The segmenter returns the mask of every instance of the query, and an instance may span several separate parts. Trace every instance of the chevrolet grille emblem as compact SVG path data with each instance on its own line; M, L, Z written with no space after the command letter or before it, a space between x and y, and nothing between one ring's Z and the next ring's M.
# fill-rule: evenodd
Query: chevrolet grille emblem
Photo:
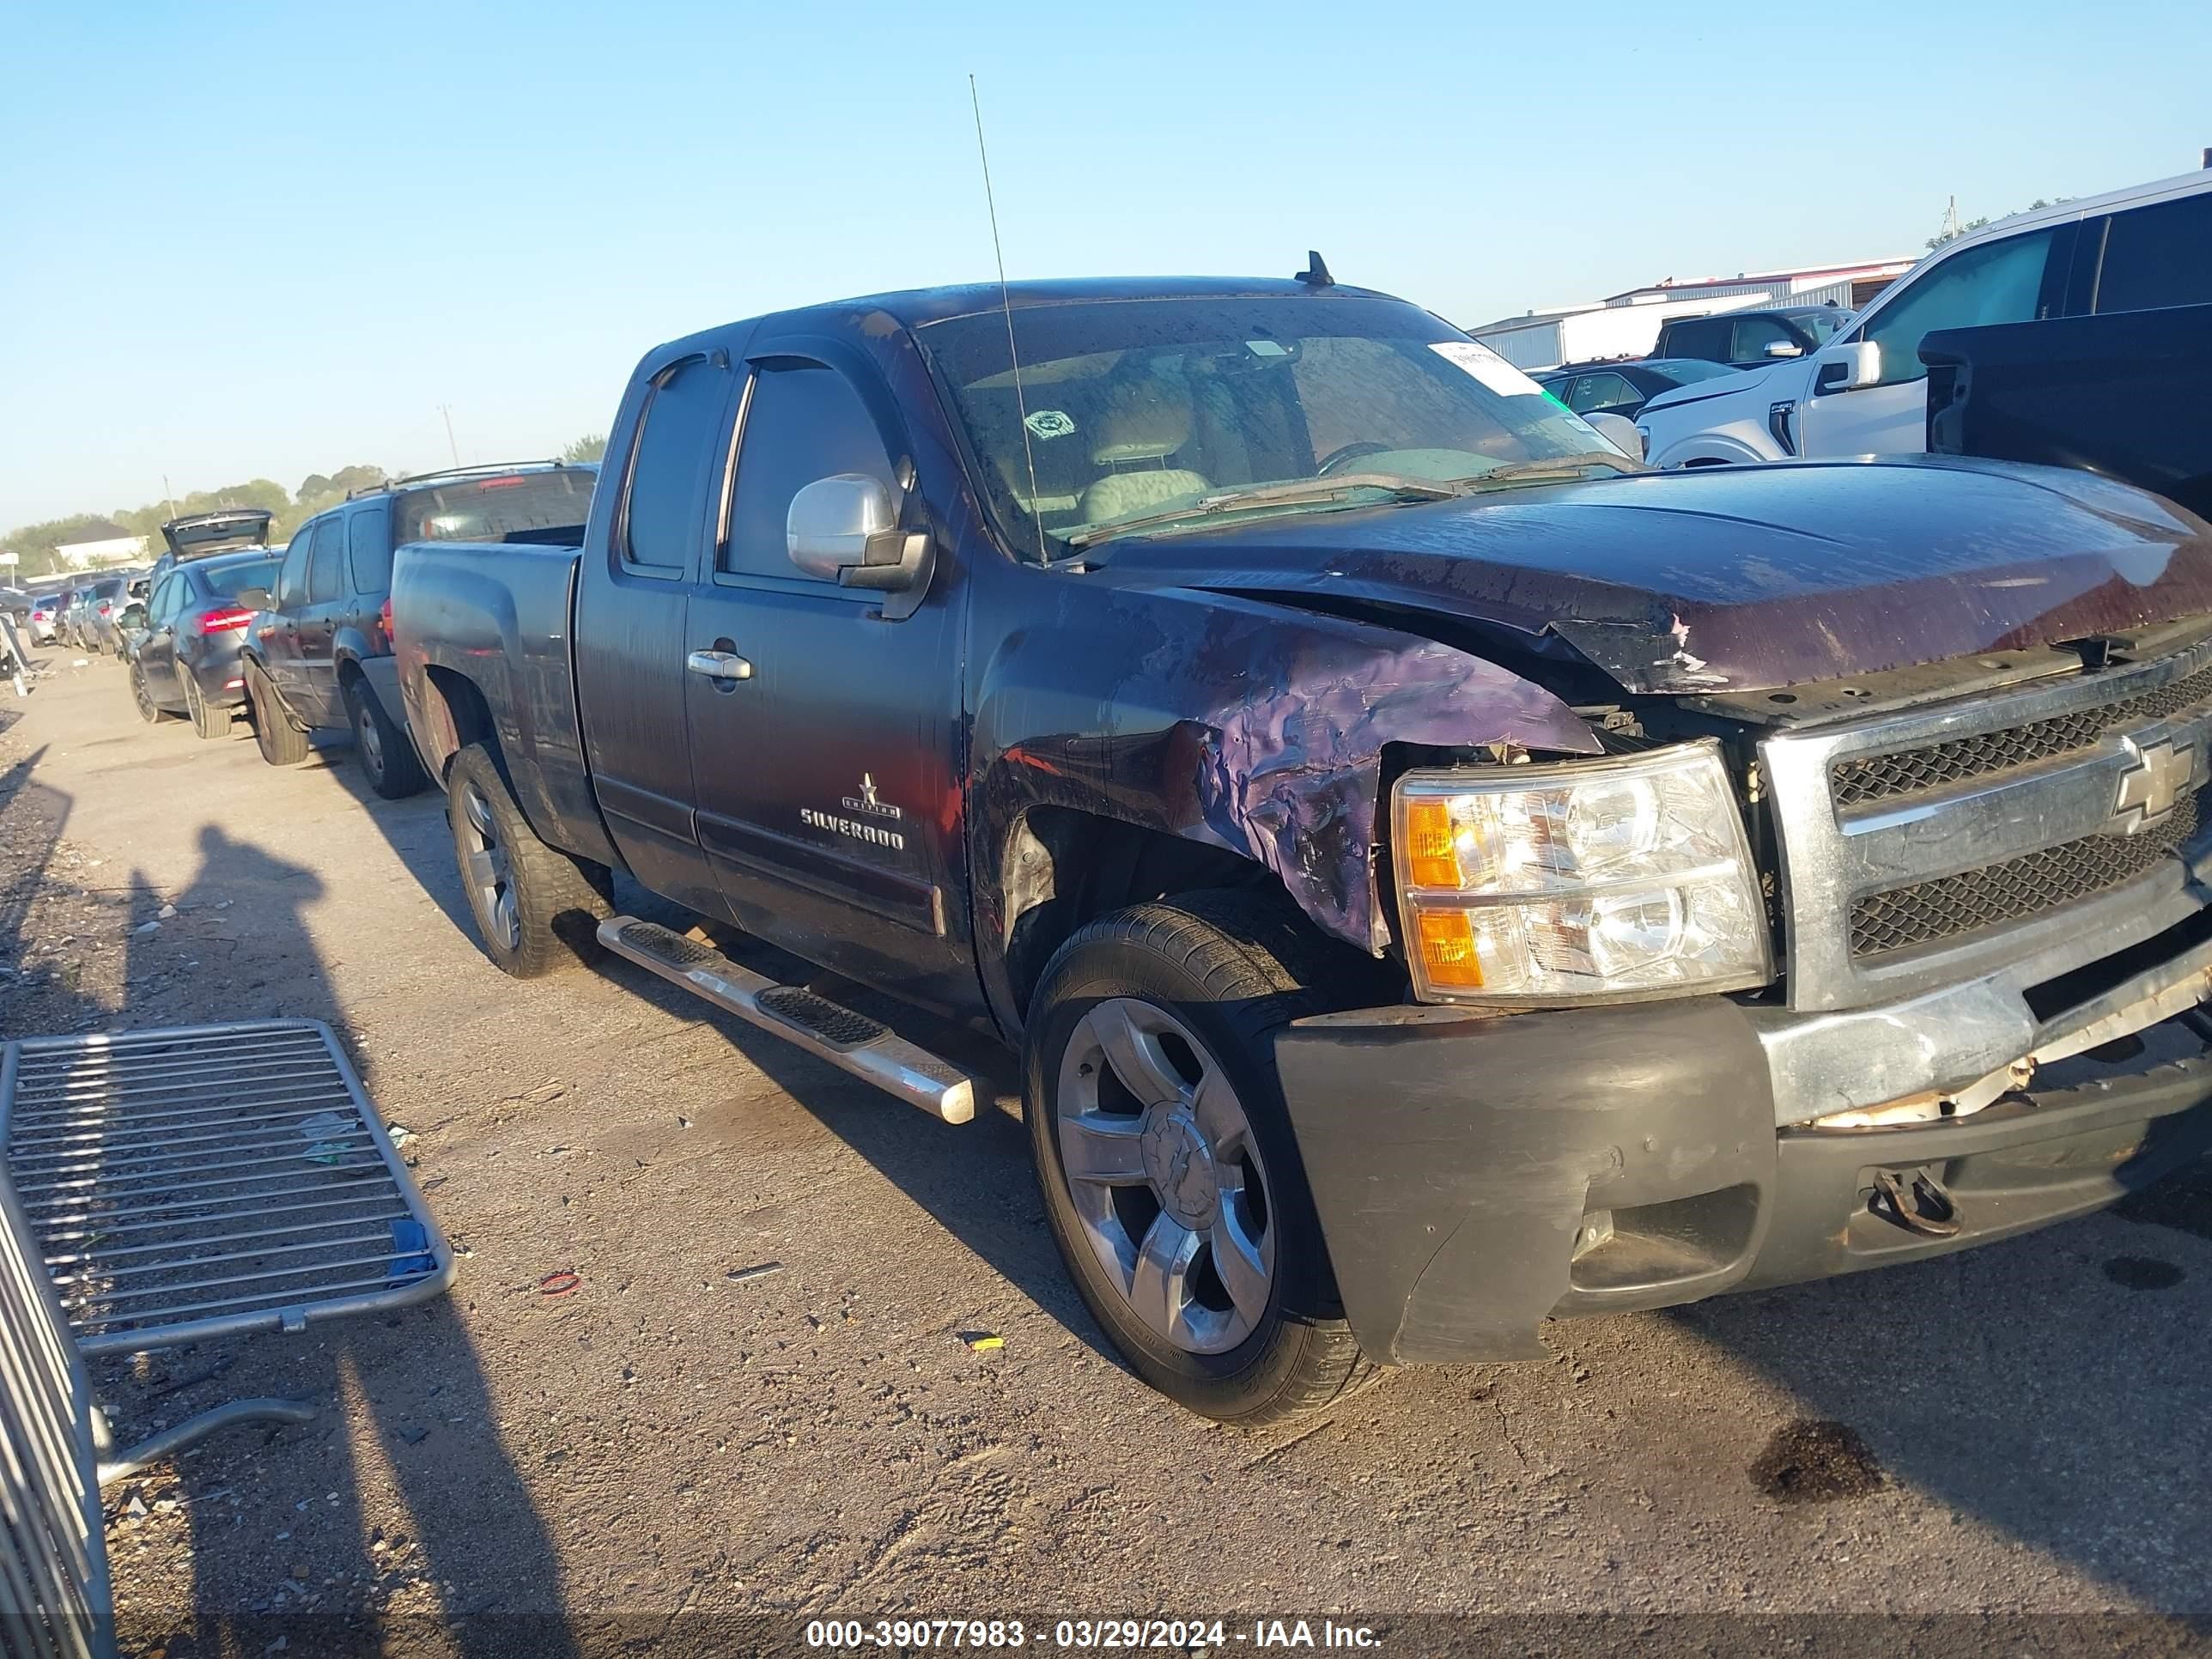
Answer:
M2178 746L2167 739L2142 745L2130 739L2123 739L2136 758L2120 775L2109 830L2130 836L2167 816L2192 782L2196 769L2196 750L2193 745Z

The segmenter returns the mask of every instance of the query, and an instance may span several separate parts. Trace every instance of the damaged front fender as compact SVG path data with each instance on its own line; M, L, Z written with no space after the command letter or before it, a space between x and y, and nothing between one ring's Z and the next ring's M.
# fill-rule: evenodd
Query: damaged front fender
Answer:
M1322 933L1379 955L1389 940L1375 866L1383 751L1391 743L1455 747L1505 744L1558 755L1596 754L1600 746L1591 728L1552 693L1462 649L1378 626L1213 593L1104 585L1069 575L1054 589L1055 609L1006 634L978 668L972 737L971 855L977 875L978 939L1008 940L1019 913L1004 896L1012 842L1024 815L1039 805L1064 806L1229 849L1267 868Z

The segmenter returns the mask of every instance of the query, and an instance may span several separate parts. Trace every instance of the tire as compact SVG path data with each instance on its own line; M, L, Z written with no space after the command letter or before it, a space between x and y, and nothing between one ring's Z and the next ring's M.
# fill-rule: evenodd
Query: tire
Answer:
M245 666L248 712L259 751L264 762L273 766L291 766L305 761L313 750L309 735L293 725L272 683L258 663L248 659Z
M134 660L130 665L130 682L134 701L141 719L149 725L158 724L173 718L172 712L163 708L152 698L150 689L147 684L142 665Z
M447 781L447 810L462 885L483 948L494 964L514 977L527 979L597 960L603 951L596 935L597 923L612 915L609 874L543 842L527 823L491 750L480 742L463 748L450 767Z
M1333 1273L1273 1065L1272 1034L1287 1021L1328 1006L1313 988L1330 971L1309 935L1275 903L1223 891L1136 906L1093 921L1066 942L1047 967L1031 1005L1024 1048L1025 1113L1038 1184L1055 1241L1089 1309L1139 1377L1194 1413L1226 1424L1252 1428L1317 1410L1362 1387L1377 1374L1342 1317ZM1070 1176L1071 1155L1103 1176Z
M363 772L374 792L386 799L402 799L420 793L429 783L405 731L389 718L374 689L358 676L346 682L343 693Z
M198 684L196 675L188 668L181 668L179 676L184 689L186 709L197 736L203 740L213 740L228 737L231 732L232 720L230 709L210 708Z

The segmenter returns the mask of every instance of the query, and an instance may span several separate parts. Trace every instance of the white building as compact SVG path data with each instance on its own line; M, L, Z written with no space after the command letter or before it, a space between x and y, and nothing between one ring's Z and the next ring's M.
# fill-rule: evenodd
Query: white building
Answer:
M53 550L69 568L75 570L143 561L148 550L148 538L132 534L110 521L99 520L82 527L77 533L80 539L54 545Z
M1670 278L1596 301L1552 307L1482 325L1468 331L1519 368L1535 371L1569 363L1641 356L1651 352L1662 322L1671 317L1697 316L1778 304L1834 304L1855 311L1913 265L1913 258L1903 258L1686 280Z

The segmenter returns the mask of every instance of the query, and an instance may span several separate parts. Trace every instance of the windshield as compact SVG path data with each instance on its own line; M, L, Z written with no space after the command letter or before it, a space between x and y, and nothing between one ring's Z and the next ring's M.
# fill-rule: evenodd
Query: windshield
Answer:
M1842 311L1821 310L1790 313L1792 321L1810 336L1816 346L1826 343L1850 318Z
M580 530L586 519L597 471L591 467L561 468L473 478L404 490L396 497L393 512L394 541L540 542L574 537L572 544L580 544Z
M282 560L274 556L234 561L227 560L201 568L201 574L210 592L217 598L234 598L249 587L272 587Z
M1393 483L1451 484L1532 461L1566 461L1606 448L1605 441L1516 368L1413 306L1381 298L1303 296L1109 301L1030 307L1014 314L1023 383L1018 401L1004 313L992 312L924 325L916 334L950 391L994 509L1018 550L1057 558L1127 526L1161 534L1186 507L1193 522L1216 523L1239 514L1310 513L1454 490L1394 490Z

